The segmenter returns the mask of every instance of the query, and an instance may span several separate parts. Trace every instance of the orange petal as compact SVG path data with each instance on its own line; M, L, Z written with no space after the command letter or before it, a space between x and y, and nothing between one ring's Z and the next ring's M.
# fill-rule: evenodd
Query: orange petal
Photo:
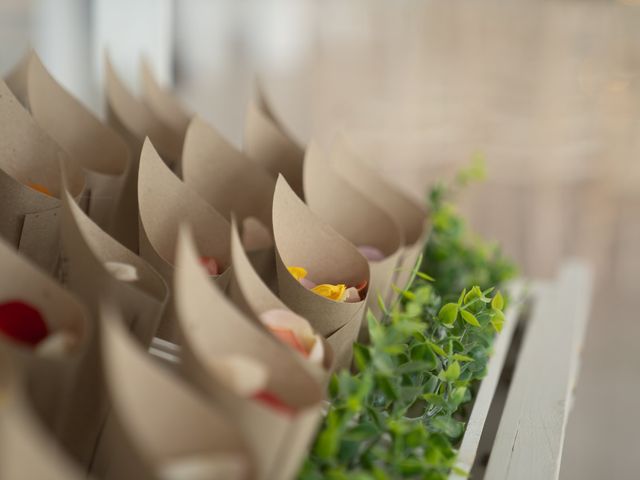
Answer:
M28 182L27 185L28 186L33 189L48 196L53 196L53 195L49 189L45 186L41 184L33 182Z
M298 344L302 346L305 352L309 352L313 346L315 341L315 333L308 321L299 315L291 311L284 309L270 309L260 314L259 319L266 327L273 331L278 330L287 330L291 332L295 338Z
M290 346L299 352L306 357L308 353L304 347L299 341L294 333L289 329L270 328L271 332L284 343Z

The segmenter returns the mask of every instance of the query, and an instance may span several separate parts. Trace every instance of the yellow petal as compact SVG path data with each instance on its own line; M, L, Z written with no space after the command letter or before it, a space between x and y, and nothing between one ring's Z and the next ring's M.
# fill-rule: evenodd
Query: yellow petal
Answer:
M299 281L301 279L306 277L308 272L305 268L296 266L289 266L288 269L289 273L297 280Z
M329 284L321 284L313 288L312 291L317 294L326 298L336 301L343 301L345 296L346 288L346 284L339 284L335 285Z
M35 190L48 196L53 196L53 195L49 189L45 186L41 184L33 182L28 182L27 185L28 186L34 190Z

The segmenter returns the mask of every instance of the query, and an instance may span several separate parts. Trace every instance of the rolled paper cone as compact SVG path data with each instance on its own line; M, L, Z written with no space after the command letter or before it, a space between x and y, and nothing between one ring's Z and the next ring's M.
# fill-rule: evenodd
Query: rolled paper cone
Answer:
M239 220L254 216L271 231L271 206L275 181L261 165L257 165L225 140L219 132L196 115L190 124L185 139L182 160L182 170L184 182L192 188L217 210L228 219L233 212Z
M4 80L8 87L21 104L27 109L29 108L27 85L28 68L31 57L33 54L33 50L28 50L20 60L6 76Z
M233 417L206 400L185 382L160 366L130 336L114 308L106 304L102 311L101 323L102 337L102 356L108 393L113 407L97 452L94 473L105 480L131 478L156 478L155 472L163 471L169 461L205 454L212 462L216 458L239 458L247 469L237 478L248 479L252 473L253 463L244 439Z
M340 175L316 145L312 143L307 150L304 163L304 185L306 202L311 210L348 240L357 246L368 245L382 253L383 258L376 261L368 260L370 270L369 295L366 308L370 308L377 317L381 314L378 297L386 299L390 291L393 278L402 254L403 236L401 229L391 216L356 189ZM355 286L358 282L348 286Z
M113 236L134 252L138 252L138 198L137 191L140 153L146 137L151 138L164 159L171 168L177 168L181 153L183 138L177 134L157 117L148 107L129 92L117 75L108 58L105 61L107 109L107 120L109 125L124 138L128 145L131 153L130 162L123 185L120 199L115 208L114 219L112 227Z
M86 468L76 463L60 446L59 441L42 421L33 407L27 391L28 373L10 370L13 365L9 360L10 356L0 347L0 390L2 397L0 408L2 419L0 423L0 478L21 480L36 479L61 480L80 480L87 479Z
M159 85L153 74L151 66L146 58L143 58L140 64L140 69L142 81L142 97L144 102L155 115L157 117L174 131L174 132L183 139L192 116L185 108L172 91Z
M402 289L406 286L416 262L426 243L430 230L430 221L425 208L407 196L354 154L353 150L345 136L341 135L332 147L331 162L337 172L356 189L388 214L392 219L398 223L403 233L403 242L402 253L398 266L399 271L392 282ZM392 294L385 300L390 301Z
M58 225L59 198L61 173L60 162L66 165L69 177L69 191L75 197L81 197L85 183L85 178L81 169L35 122L31 116L18 101L4 82L0 81L0 169L0 235L47 272L53 273L57 267L59 254ZM29 187L29 183L44 186L53 196L47 195Z
M90 111L54 80L34 52L29 58L28 67L27 87L29 107L32 115L38 125L74 159L86 171L86 190L85 194L88 198L88 212L91 218L104 229L109 231L113 214L113 206L118 203L129 161L130 153L126 142L114 131L95 117Z
M182 361L185 375L208 394L214 404L218 405L239 421L257 461L257 478L287 480L295 477L311 442L320 417L324 390L302 364L304 359L280 343L260 326L255 318L248 318L228 299L216 285L208 281L198 262L198 257L193 238L187 229L181 229L177 256L174 285L176 310L183 340ZM268 368L269 375L266 390L294 410L295 414L285 414L254 399L241 397L225 386L225 381L206 366L230 355L241 355L252 359Z
M140 256L151 264L165 280L168 285L172 285L173 269L179 226L183 223L187 223L192 227L197 244L202 256L213 257L223 273L213 278L222 288L226 288L230 273L230 225L226 219L177 177L162 161L148 138L141 153L138 191L140 214ZM163 338L173 341L178 338L173 308L168 308L160 324L159 335Z
M108 272L112 274L116 279L125 282L134 282L139 280L139 276L135 267L129 264L121 262L113 261L108 261L104 263L104 265Z
M143 345L148 346L155 335L168 298L168 288L161 276L144 260L116 241L91 220L67 194L63 197L63 205L61 219L61 236L63 248L62 277L63 282L84 301L89 308L94 318L98 318L100 303L106 298L115 301L121 310L121 318ZM109 266L117 264L120 269L124 266L130 276L130 269L134 270L137 280L132 282L127 279L121 279Z
M250 103L246 114L244 136L244 150L248 157L264 168L276 179L281 173L299 197L303 198L303 180L302 176L304 153L303 149L289 137L274 119L270 111L266 106L263 99L259 99Z
M250 318L257 319L266 312L272 310L290 310L287 306L281 301L265 283L253 266L247 252L242 245L235 221L232 221L231 242L231 250L233 270L228 291L229 298ZM322 338L323 350L323 360L321 368L307 362L303 363L320 383L324 385L328 382L329 374L333 371L334 357L334 352L328 344L326 339Z
M253 217L248 217L242 220L242 230L241 234L243 247L249 252L267 249L273 247L273 238L268 228L257 219Z
M247 477L247 469L242 457L227 455L223 456L219 455L211 457L212 456L201 454L196 454L169 460L158 469L159 480L239 480Z
M0 240L0 263L5 271L11 273L0 277L0 303L19 300L39 313L46 323L47 338L62 332L76 340L69 350L60 355L50 356L38 354L37 349L13 342L0 333L0 350L8 355L9 363L20 375L28 376L30 401L44 423L70 454L84 467L88 466L101 426L101 419L97 412L104 399L101 395L101 380L94 355L97 347L94 325L90 323L91 318L84 308L69 292L4 242Z
M304 266L316 284L334 284L356 285L363 280L370 281L368 263L352 244L312 212L297 196L281 175L278 179L274 196L273 213L279 295L283 302L295 312L307 319L318 333L326 337L335 332L355 318L360 321L364 313L364 301L353 303L336 302L318 295L307 289L289 273L287 266Z

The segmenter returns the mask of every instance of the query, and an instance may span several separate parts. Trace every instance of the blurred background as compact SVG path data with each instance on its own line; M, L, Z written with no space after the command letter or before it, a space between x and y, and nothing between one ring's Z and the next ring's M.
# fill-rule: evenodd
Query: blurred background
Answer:
M576 255L588 259L597 271L598 281L573 412L570 418L561 474L562 479L638 479L640 442L636 399L640 398L640 360L635 352L640 328L633 301L638 292L640 221L640 3L601 1L554 2L467 0L49 0L30 1L0 0L0 73L5 76L28 50L34 47L56 79L99 115L103 113L102 83L104 54L107 50L117 70L134 91L139 91L141 57L147 58L160 82L176 91L186 108L205 117L236 145L241 146L245 108L258 78L275 110L292 135L303 145L311 139L328 145L339 132L346 133L358 153L410 193L424 200L428 184L449 176L479 153L487 160L488 180L469 189L459 201L476 231L501 244L529 277L551 276L563 258Z

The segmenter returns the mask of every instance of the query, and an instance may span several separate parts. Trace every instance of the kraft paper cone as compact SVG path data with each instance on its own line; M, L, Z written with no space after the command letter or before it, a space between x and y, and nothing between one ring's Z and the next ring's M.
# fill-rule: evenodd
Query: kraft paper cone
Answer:
M29 105L28 98L27 79L29 62L33 52L32 50L28 50L5 78L5 82L10 89L21 104L27 109Z
M310 209L339 233L356 246L372 246L378 248L386 257L379 261L369 261L370 281L367 306L377 317L381 313L377 298L386 299L390 290L392 280L402 254L403 236L399 226L391 216L372 202L338 174L316 145L312 143L307 150L305 157L304 172L305 199Z
M169 166L173 168L177 165L180 158L182 146L182 138L160 120L154 114L146 105L131 94L117 75L108 57L105 61L106 83L107 113L108 124L127 141L131 154L131 160L124 183L120 200L116 209L112 231L115 237L128 248L136 252L138 251L138 220L137 187L140 154L144 141L147 136L152 139L162 156Z
M208 459L218 474L212 472L204 478L225 478L241 480L251 478L252 464L245 442L234 420L202 397L186 383L155 362L129 335L115 310L107 306L103 308L102 335L102 348L107 388L112 407L112 411L98 455L108 459L107 470L100 472L102 479L168 478L162 472L172 463L196 456ZM230 459L236 465L235 476L220 477L221 469Z
M231 243L231 248L233 271L231 277L228 294L234 303L239 306L247 316L262 327L262 323L258 319L259 315L269 310L276 309L289 310L287 306L273 293L260 277L252 265L247 253L242 244L235 222L232 222ZM334 359L333 351L325 339L323 337L324 349L324 360L322 365L315 365L307 361L303 361L303 365L323 384L328 380L329 374L332 370ZM266 333L272 334L265 328Z
M185 222L192 226L199 251L205 256L213 257L224 269L223 273L215 277L215 281L224 289L229 279L230 255L230 226L228 221L196 193L181 181L162 161L151 142L146 139L141 155L138 191L140 214L140 255L156 269L170 286L173 281L173 268L179 227L181 223ZM159 334L168 340L177 340L172 309L168 308L161 323Z
M295 477L312 439L321 414L322 388L301 364L302 358L291 351L248 318L224 296L221 290L210 282L198 262L198 254L193 239L188 229L181 229L176 261L175 294L176 309L183 338L182 363L186 375L209 395L214 402L239 421L257 461L258 478L287 480ZM230 355L240 355L253 360L264 366L269 372L267 390L295 409L295 413L283 413L260 402L234 393L222 379L220 370L214 370L213 365Z
M399 263L399 272L393 282L401 288L405 287L411 276L411 272L426 243L430 230L430 226L426 210L420 205L408 197L386 180L354 154L345 137L340 137L334 146L330 157L336 171L340 173L345 179L398 223L404 232L404 242L403 253Z
M6 243L0 241L0 264L6 275L0 276L0 303L17 300L32 306L40 312L52 333L64 333L75 340L68 352L61 352L56 355L45 355L38 351L15 342L0 334L0 346L10 354L10 360L22 374L29 374L29 389L34 405L43 421L58 438L67 451L82 465L88 465L100 427L99 408L102 402L99 371L93 355L95 351L95 328L83 306L54 280L21 256Z
M303 182L302 175L304 152L283 130L276 122L262 99L258 98L249 104L245 121L244 140L244 150L247 156L267 170L275 179L280 173L284 176L297 194L303 199Z
M64 451L33 409L27 390L27 380L24 375L11 371L10 357L0 348L0 477L4 480L31 480L36 479L59 480L82 480L87 478L83 470Z
M40 127L56 141L86 172L86 189L85 194L88 198L88 212L90 217L104 229L109 230L115 206L118 202L129 160L129 150L124 140L110 128L103 124L85 107L54 80L36 55L32 53L28 66L28 102L33 117Z
M147 60L143 59L141 62L142 94L144 102L155 115L178 135L184 137L192 115L188 113L175 95L170 90L160 86L153 75L151 67Z
M234 212L239 220L252 216L271 229L271 205L276 181L261 166L254 163L229 143L211 126L197 115L190 124L185 138L182 161L182 171L184 182L195 190L209 203L227 218Z
M273 205L273 219L279 294L280 298L295 312L308 319L316 331L324 336L328 337L352 322L354 337L343 345L333 345L336 358L351 358L352 343L356 338L364 312L365 300L355 303L336 302L318 295L302 286L288 271L286 267L293 266L303 267L309 271L309 278L317 284L343 284L354 286L363 281L370 281L369 268L368 263L352 244L314 214L297 196L281 175L277 181ZM345 367L344 362L337 367Z
M63 279L70 289L82 298L97 319L101 301L108 298L117 303L125 323L142 344L148 346L155 335L168 298L168 287L158 273L150 267L148 263L123 246L96 225L78 206L67 193L63 198L61 229L63 252ZM105 267L106 262L120 262L134 267L138 280L131 282L119 280Z
M48 272L55 270L59 252L58 229L58 215L61 171L59 162L64 162L68 169L70 192L76 198L82 194L85 182L84 175L79 167L34 121L31 116L18 101L4 82L0 82L0 171L0 235ZM52 195L47 195L27 186L28 182L38 184L46 188Z

